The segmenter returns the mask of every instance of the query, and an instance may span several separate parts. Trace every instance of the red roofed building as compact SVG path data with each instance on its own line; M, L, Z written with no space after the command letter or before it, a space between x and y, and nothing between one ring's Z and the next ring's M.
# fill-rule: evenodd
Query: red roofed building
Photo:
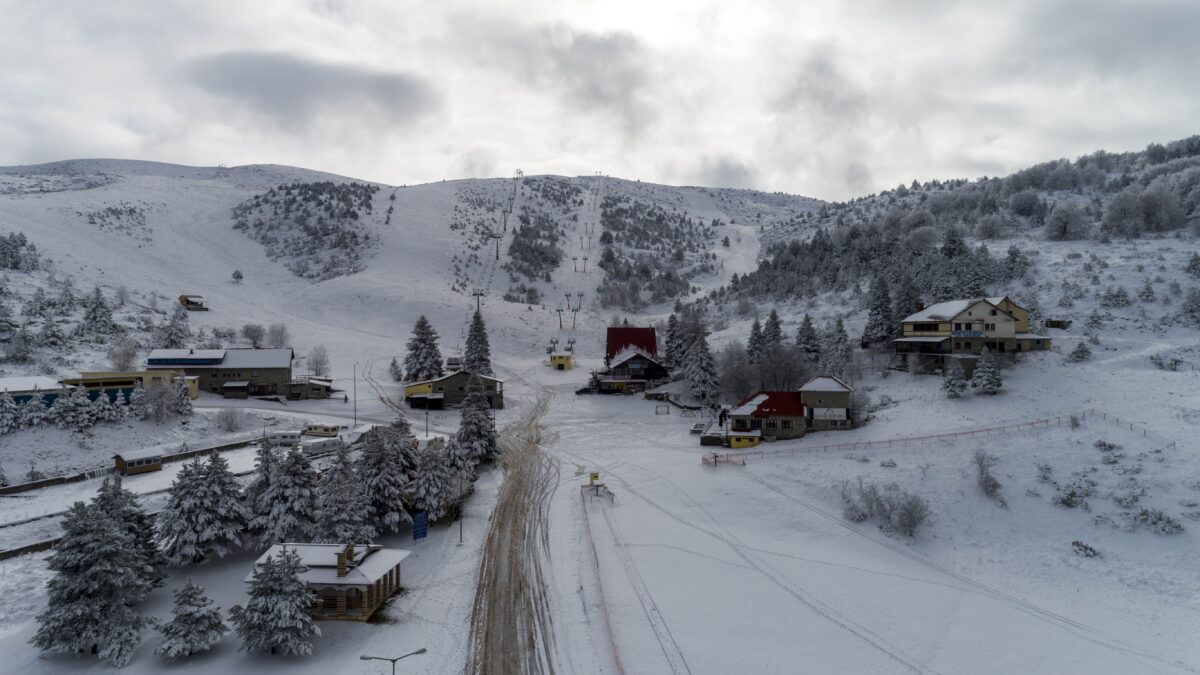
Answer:
M759 431L764 438L787 439L802 437L805 433L805 406L798 391L759 391L735 405L728 413L731 435L741 432Z
M656 330L651 327L623 327L608 327L607 332L606 354L605 358L606 364L619 353L629 348L638 350L652 357L657 356L657 349Z

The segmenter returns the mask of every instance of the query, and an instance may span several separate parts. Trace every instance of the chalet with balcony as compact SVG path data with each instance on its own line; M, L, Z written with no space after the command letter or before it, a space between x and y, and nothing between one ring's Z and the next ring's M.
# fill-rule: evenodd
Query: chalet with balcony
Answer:
M654 356L636 347L628 347L609 358L610 366L603 371L593 372L591 387L601 393L627 393L646 390L669 377L669 370Z
M946 301L924 308L902 320L902 335L894 340L895 350L905 365L914 357L920 366L932 362L940 365L946 356L969 359L979 354L986 348L993 353L1002 354L1046 350L1051 346L1050 338L1030 332L1029 313L1006 296Z
M806 431L830 430L834 429L843 430L851 428L851 410L853 389L836 377L825 375L815 377L800 387L799 393L804 405Z
M802 437L806 432L805 407L800 391L759 391L741 401L729 410L728 417L730 426L728 435L732 446L735 437L762 438L770 440L782 440Z

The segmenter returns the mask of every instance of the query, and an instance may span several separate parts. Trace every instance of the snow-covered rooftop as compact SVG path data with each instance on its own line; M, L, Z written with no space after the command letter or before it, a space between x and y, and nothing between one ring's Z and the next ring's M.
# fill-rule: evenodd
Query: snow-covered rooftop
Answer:
M757 411L759 405L767 400L768 396L766 393L758 393L730 410L729 415L751 415Z
M288 368L291 364L293 357L293 350L289 348L281 348L279 349L228 349L221 364L221 368Z
M993 305L997 305L1004 300L1006 296L996 297L952 300L936 303L903 319L902 322L913 322L939 320L947 321L967 310L971 306L983 300Z
M298 553L302 564L309 569L299 576L306 583L312 585L340 585L359 586L372 584L380 580L393 568L410 555L410 551L399 549L386 549L376 545L355 544L353 558L349 561L345 576L337 576L337 556L347 548L342 544L330 544L287 543L274 545L256 560L255 567L264 564L268 557L276 556L283 547ZM253 570L245 579L251 581Z
M812 379L800 387L800 392L850 392L854 390L850 386L831 376L819 376Z
M612 367L616 367L632 358L636 356L641 356L657 364L661 364L656 358L642 349L637 347L627 346L613 355L610 362Z
M58 381L52 378L44 376L18 376L0 378L0 391L6 391L10 393L15 393L36 391L57 390L63 387Z

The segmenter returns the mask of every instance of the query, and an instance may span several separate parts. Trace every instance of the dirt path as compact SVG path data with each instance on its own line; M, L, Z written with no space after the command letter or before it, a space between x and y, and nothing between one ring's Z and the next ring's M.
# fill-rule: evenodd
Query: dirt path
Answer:
M503 430L500 439L504 477L485 542L471 621L471 647L466 672L483 674L553 673L553 632L544 569L549 558L548 509L559 480L559 461L541 451L544 430L539 424L549 404L549 397L544 393L526 414Z

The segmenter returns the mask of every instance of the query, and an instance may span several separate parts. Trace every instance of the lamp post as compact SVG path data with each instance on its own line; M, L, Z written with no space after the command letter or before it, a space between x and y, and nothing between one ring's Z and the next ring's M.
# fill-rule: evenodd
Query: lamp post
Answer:
M401 656L392 658L388 657L381 657L364 655L360 655L360 660L368 661L373 660L390 661L392 668L392 674L395 675L396 662L409 656L426 653L427 649L423 647L417 650Z
M357 424L357 368L360 362L355 362L353 366L353 419L354 419L353 423L356 428Z

